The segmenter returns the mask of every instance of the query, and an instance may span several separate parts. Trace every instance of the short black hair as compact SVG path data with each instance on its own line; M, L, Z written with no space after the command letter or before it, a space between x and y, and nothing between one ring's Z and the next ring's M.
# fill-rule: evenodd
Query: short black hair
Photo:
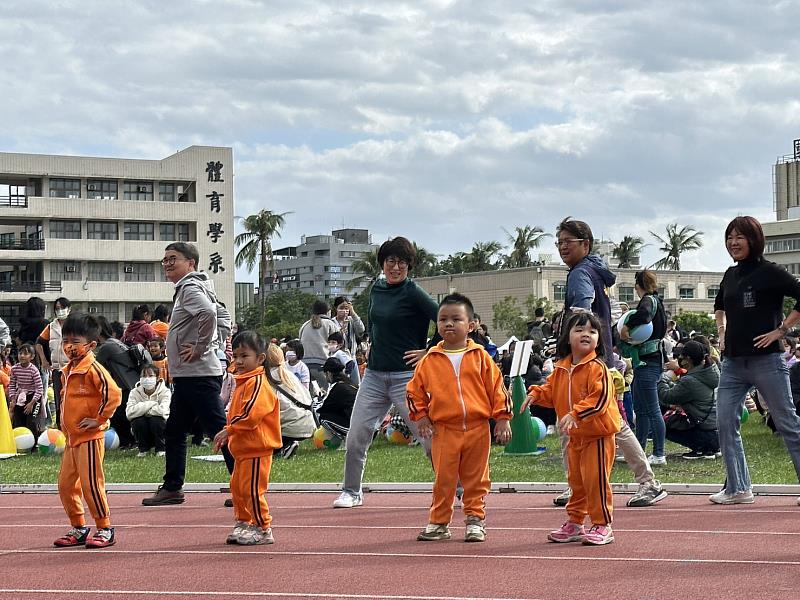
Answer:
M53 305L53 309L55 310L57 305L59 305L63 308L61 309L68 308L72 305L71 304L70 300L65 297L59 297L54 301Z
M132 315L132 320L145 320L145 315L146 315L151 313L150 308L147 304L140 304L133 308Z
M165 251L169 251L171 250L182 254L187 260L194 260L194 268L196 271L199 267L199 251L195 245L184 242L173 242L166 246Z
M149 343L156 343L162 348L164 348L166 344L164 339L160 337L156 337L149 340Z
M302 360L304 356L304 347L302 343L299 339L294 339L287 342L286 346L288 350L294 351L298 360Z
M592 252L594 240L592 231L588 224L582 221L573 219L570 215L560 222L556 229L557 237L563 230L578 239L587 240L589 243L589 252Z
M383 243L378 250L377 259L382 270L385 261L390 257L394 256L401 260L405 260L408 264L409 269L414 267L416 260L416 251L412 243L406 237L398 236Z
M758 258L763 256L765 245L765 238L762 227L759 221L753 217L749 216L738 216L729 223L725 230L725 241L734 230L747 239L751 258Z
M116 320L109 323L109 325L114 337L120 340L124 334L125 329L122 323Z
M145 363L140 370L140 376L144 376L146 372L147 373L151 373L158 377L160 372L158 368L154 364L150 363Z
M327 340L329 341L333 341L337 342L340 346L344 344L344 338L341 332L333 332L328 336Z
M569 341L569 334L572 328L589 324L599 332L598 343L595 353L601 359L605 358L607 350L604 345L603 338L603 325L598 316L593 313L585 311L580 311L571 315L566 324L562 329L557 345L556 350L557 355L563 358L570 355L572 353Z
M539 317L544 317L544 309L541 307L536 307L534 311L534 316L538 318Z
M101 328L100 324L94 316L79 312L69 314L62 327L62 336L75 336L84 337L90 342L99 340Z
M155 307L153 314L153 319L156 320L164 321L168 318L169 314L169 310L164 304L160 304Z
M344 303L348 303L350 302L348 298L343 296L338 296L333 300L333 304L334 308L338 308L338 306Z
M312 315L325 315L329 314L330 310L328 303L323 300L315 300L312 306Z
M467 296L457 293L452 293L444 297L439 304L439 308L440 308L446 305L461 305L465 307L468 319L473 320L475 312L473 304Z
M266 354L266 343L262 336L256 332L251 330L248 330L237 333L233 338L232 343L232 349L243 347L251 350L258 354Z
M34 357L36 356L36 352L33 345L28 343L25 343L20 346L17 352L18 356L21 353L26 353L31 355Z
M28 299L23 306L23 308L21 316L29 319L38 318L44 318L46 307L45 303L39 296L33 296Z

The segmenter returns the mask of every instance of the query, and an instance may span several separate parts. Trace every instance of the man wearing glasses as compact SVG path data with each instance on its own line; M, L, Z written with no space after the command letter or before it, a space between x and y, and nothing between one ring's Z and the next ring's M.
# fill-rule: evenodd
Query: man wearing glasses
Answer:
M218 308L208 275L195 271L200 260L196 246L183 242L175 242L167 245L162 263L166 276L175 286L174 303L167 342L167 357L174 388L165 433L166 466L163 484L153 496L142 500L144 506L157 506L183 503L185 499L182 491L186 469L187 435L198 418L205 432L212 435L223 429L226 421L220 398L223 369L216 353L218 342ZM229 472L233 469L233 459L224 445L222 449Z
M610 352L613 347L611 328L611 311L607 288L615 284L616 276L609 269L601 257L591 253L594 241L592 232L587 223L566 217L558 226L556 246L562 260L569 269L567 277L564 308L561 323L565 325L571 312L578 310L588 310L596 314L603 324L603 342L608 354L605 358L609 368L613 368L614 362ZM667 493L656 479L645 454L629 425L623 420L621 431L616 436L616 442L625 460L633 472L639 488L626 505L633 507L651 506L666 497ZM568 489L553 501L558 506L567 505L572 491ZM562 456L566 441L562 435Z

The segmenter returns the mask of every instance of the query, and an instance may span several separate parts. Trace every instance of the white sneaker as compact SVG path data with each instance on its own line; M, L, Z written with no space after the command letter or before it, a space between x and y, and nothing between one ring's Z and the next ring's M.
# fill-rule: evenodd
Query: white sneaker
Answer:
M359 506L363 504L363 500L361 496L354 496L344 490L339 496L333 503L333 508L351 508Z
M138 458L143 458L148 456L148 452L138 452L136 456Z
M709 499L712 503L725 505L740 504L750 504L754 503L754 496L751 490L742 491L735 494L728 494L724 489L719 492L710 496Z
M651 455L647 457L649 464L652 465L666 465L667 461L666 456L661 456Z
M159 457L165 457L166 453L165 451L159 451L155 454Z

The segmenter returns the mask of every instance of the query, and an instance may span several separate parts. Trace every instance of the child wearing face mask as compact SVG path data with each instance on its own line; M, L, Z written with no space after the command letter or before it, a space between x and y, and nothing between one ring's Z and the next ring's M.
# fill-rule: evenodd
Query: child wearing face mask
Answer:
M341 347L344 345L344 338L341 332L333 332L328 337L328 350L329 356L338 359L344 367L345 374L349 377L354 386L360 386L360 377L355 360Z
M71 303L67 298L61 297L55 300L53 304L53 313L55 318L46 326L37 339L36 350L41 368L43 384L46 389L48 382L48 377L53 382L53 386L56 405L56 427L60 429L61 371L69 361L62 349L62 327L70 312Z
M137 457L141 458L147 456L150 449L154 449L158 456L165 456L165 435L166 421L169 416L171 393L164 380L159 377L159 369L154 365L145 365L142 369L139 383L131 390L125 412L131 426L139 450Z
M309 369L302 360L304 355L304 349L302 343L298 340L292 340L286 343L285 359L286 357L286 368L296 376L302 384L309 388L311 380Z

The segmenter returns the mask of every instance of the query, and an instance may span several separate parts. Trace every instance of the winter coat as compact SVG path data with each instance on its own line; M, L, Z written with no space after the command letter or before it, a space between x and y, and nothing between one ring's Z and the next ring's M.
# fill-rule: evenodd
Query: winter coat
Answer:
M158 336L153 328L144 320L129 321L129 323L122 337L121 341L128 346L135 344L141 344L146 347L148 342Z
M169 416L171 397L171 393L169 389L165 384L163 380L159 379L152 394L148 395L145 391L141 383L137 383L130 393L126 407L125 413L128 420L132 420L136 418L145 416L152 417L161 417L166 421Z
M658 383L658 393L660 403L665 406L680 406L683 410L698 427L703 430L717 430L716 401L716 390L719 384L720 372L715 364L708 367L698 366L693 368L674 382L667 375L662 377Z

